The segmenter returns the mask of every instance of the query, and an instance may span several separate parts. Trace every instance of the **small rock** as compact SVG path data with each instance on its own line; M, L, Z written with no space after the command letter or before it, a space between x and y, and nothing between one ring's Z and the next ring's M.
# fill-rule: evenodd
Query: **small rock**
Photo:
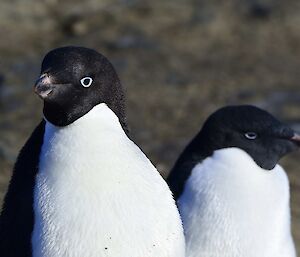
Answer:
M0 88L1 88L3 84L5 79L4 76L5 75L0 74Z
M266 19L270 17L272 10L271 6L270 6L263 4L257 3L255 3L250 6L249 13L250 17L252 17L258 19Z

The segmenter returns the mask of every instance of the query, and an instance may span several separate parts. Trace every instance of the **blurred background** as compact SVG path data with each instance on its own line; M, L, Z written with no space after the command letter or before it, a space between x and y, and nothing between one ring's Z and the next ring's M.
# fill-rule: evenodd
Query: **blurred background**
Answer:
M221 106L229 104L254 104L264 108L300 131L300 2L296 0L228 0L224 1L210 0L174 0L170 1L106 0L65 1L51 0L2 0L0 6L0 188L0 204L7 188L12 166L21 147L41 118L42 112L41 102L32 90L33 83L38 76L42 58L50 49L66 45L78 45L94 48L109 58L114 65L126 90L128 119L132 137L158 168L165 177L184 147L198 131L207 116ZM300 153L295 153L282 160L282 164L288 172L291 184L291 195L294 237L300 253Z

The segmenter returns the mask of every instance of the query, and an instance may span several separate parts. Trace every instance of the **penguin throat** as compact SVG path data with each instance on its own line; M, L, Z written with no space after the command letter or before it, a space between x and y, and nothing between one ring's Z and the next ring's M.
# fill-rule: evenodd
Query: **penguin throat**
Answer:
M99 106L103 105L107 106L104 102L94 106L88 103L78 104L78 106L69 107L65 106L56 105L49 103L45 102L43 110L45 120L57 127L64 127L69 125L73 123L79 119L85 116ZM120 108L120 111L118 108L114 112L119 119L121 125L125 132L128 132L128 128L125 115L125 108ZM109 107L110 110L114 110L114 108Z

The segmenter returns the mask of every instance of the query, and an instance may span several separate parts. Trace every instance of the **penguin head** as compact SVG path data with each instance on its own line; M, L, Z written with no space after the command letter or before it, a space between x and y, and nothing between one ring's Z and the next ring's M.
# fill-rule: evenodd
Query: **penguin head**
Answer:
M228 106L220 109L210 116L205 123L199 135L199 140L201 137L201 144L205 144L206 151L211 153L216 150L233 147L241 149L248 153L256 163L259 166L264 169L270 170L274 168L280 159L288 153L297 149L300 145L300 136L297 134L289 127L279 121L269 113L263 110L253 106L246 106Z
M124 93L118 76L112 65L107 58L96 51L89 48L68 46L55 49L46 54L42 63L40 76L36 82L34 87L36 92L44 102L43 112L46 119L53 124L57 126L67 126L90 111L93 107L101 103L105 103L118 117L124 129L126 129Z

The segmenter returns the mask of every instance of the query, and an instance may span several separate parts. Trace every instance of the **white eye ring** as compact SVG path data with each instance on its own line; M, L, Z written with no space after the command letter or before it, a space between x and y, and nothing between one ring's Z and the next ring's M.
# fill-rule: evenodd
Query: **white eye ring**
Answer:
M90 77L85 77L81 79L80 82L82 86L88 88L86 87L90 87L93 81L94 80Z
M257 134L254 132L247 132L246 134L245 132L245 137L250 140L255 140L257 138Z

